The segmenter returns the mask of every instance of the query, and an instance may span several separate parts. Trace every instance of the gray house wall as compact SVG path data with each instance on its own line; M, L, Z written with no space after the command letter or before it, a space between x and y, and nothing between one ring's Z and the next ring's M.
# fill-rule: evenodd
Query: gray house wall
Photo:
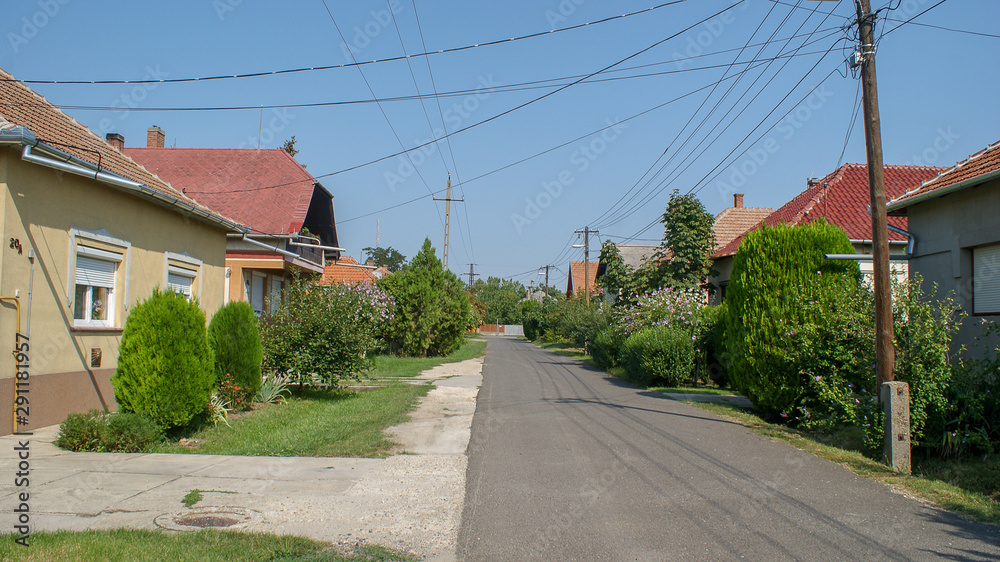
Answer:
M907 208L908 229L916 238L914 256L910 261L910 277L921 276L926 290L937 284L942 295L952 291L956 301L969 315L951 343L953 353L963 345L969 346L981 331L982 319L1000 322L1000 315L972 316L973 277L972 252L974 247L1000 243L1000 180L995 180L912 205ZM979 282L995 278L1000 272L975 272Z

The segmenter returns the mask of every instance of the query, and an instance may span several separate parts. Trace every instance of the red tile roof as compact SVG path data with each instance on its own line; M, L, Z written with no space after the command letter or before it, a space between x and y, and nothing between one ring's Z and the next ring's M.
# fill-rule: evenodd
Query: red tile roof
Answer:
M586 273L589 273L589 289L592 294L601 294L604 290L596 282L597 270L599 265L599 261L591 261L588 272L584 261L570 261L570 268L571 274L568 279L567 293L567 297L570 297L584 294L588 285L585 283Z
M151 189L178 199L227 222L232 222L226 213L214 208L210 208L190 198L155 174L108 144L99 136L20 82L0 68L0 127L21 126L35 134L39 141L89 163L100 166L104 170L141 184ZM234 224L233 231L238 231Z
M302 228L317 181L294 158L282 149L235 149L145 148L125 148L125 153L203 204L235 218L250 227L256 233L281 235L296 233Z
M965 160L957 163L954 167L944 170L936 176L920 184L891 202L893 210L904 208L918 198L937 192L942 192L947 188L971 180L982 177L994 172L1000 171L1000 141L999 141L970 156Z
M870 200L867 164L846 164L809 187L783 206L769 215L762 224L773 226L783 222L789 225L805 224L822 218L843 229L851 240L871 240ZM887 199L898 195L939 173L944 168L921 166L884 165ZM745 234L734 239L712 256L717 258L735 254ZM906 229L906 219L902 217L889 217L889 224L902 229ZM890 241L904 241L906 237L890 231L889 236Z
M758 225L775 210L769 208L737 207L728 207L715 217L713 228L715 239L714 251L724 247L732 241Z
M323 284L329 284L338 283L351 284L361 282L375 283L378 279L376 275L376 268L369 266L365 266L359 265L357 261L348 256L344 256L325 267L321 282Z

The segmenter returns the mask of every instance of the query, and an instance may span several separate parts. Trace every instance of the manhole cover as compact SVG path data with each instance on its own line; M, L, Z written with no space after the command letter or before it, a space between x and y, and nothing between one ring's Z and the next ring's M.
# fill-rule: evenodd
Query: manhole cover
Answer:
M206 528L244 528L263 519L257 511L239 507L201 507L186 509L179 512L162 514L154 519L154 523L159 527L170 530L179 531L195 531Z
M219 515L188 515L174 518L175 523L185 526L206 527L228 527L234 525L240 521L236 518Z

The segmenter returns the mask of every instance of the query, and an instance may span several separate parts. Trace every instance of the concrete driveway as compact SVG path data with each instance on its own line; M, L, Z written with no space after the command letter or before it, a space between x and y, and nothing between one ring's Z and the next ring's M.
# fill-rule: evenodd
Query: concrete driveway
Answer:
M0 500L3 529L13 530L18 493L27 490L13 486L19 460L14 447L28 439L30 471L29 503L32 531L128 528L191 531L207 526L303 536L325 541L351 543L362 541L408 551L430 559L453 559L463 498L469 431L481 378L482 358L437 367L421 376L436 385L413 414L411 422L389 429L406 453L383 459L96 453L71 453L51 445L59 427L40 429L30 437L8 436L0 438ZM203 499L191 508L184 507L180 500L193 489L202 490Z

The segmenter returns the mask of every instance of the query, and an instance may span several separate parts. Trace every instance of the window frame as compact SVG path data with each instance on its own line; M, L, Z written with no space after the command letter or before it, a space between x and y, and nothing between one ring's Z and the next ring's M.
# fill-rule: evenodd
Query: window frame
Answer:
M118 320L121 303L127 302L128 288L128 266L131 244L127 241L111 236L106 230L94 231L70 228L70 245L66 300L72 329L120 329ZM91 259L114 263L112 287L107 287L106 306L106 319L92 319L94 290L97 285L85 285L86 289L83 296L87 301L83 304L84 318L76 318L79 255Z
M184 254L170 252L165 252L164 259L164 267L163 284L164 290L171 290L170 278L172 274L190 279L190 284L188 285L189 293L177 291L186 296L189 301L196 297L201 301L202 287L201 279L203 261ZM195 288L197 284L197 296L195 293Z
M972 287L971 310L971 316L993 316L1000 315L1000 297L993 296L996 300L995 309L987 311L980 311L977 307L981 301L980 282L989 280L993 280L993 291L1000 291L1000 247L1000 243L990 243L971 248L971 283ZM987 267L986 273L977 273L977 264L981 261L977 256L984 250L993 251L997 254L991 257L995 260L992 268Z

